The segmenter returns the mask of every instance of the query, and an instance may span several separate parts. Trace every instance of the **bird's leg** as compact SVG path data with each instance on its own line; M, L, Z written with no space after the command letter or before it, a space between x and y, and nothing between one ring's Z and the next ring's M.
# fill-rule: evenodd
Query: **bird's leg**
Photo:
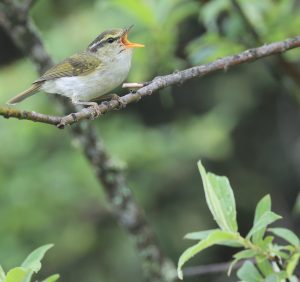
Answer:
M101 115L101 114L98 103L94 102L84 101L72 100L72 103L76 105L80 105L89 107L93 110L92 115L93 113L92 118L96 118Z

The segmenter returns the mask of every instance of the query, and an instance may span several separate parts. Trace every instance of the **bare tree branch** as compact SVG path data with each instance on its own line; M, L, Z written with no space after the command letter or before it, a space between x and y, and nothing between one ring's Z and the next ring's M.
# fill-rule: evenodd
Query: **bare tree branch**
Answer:
M34 6L37 1L38 0L23 0L23 4L24 12L28 14L28 13L33 6Z
M129 104L137 101L146 96L150 95L159 90L166 87L178 84L181 84L192 78L199 77L221 70L228 70L230 67L257 60L275 54L280 54L288 50L295 48L300 47L300 36L287 39L283 41L266 44L260 47L247 50L238 54L222 58L207 64L197 66L174 73L168 75L156 77L151 81L146 83L146 86L139 89L134 93L129 93L119 98L119 101L115 100L101 103L98 107L101 114L103 114L121 107L124 108ZM95 115L95 110L93 107L89 107L63 117L44 115L33 112L19 111L6 108L0 108L0 114L6 118L14 117L12 118L25 119L55 125L60 128L64 128L64 126L72 124L85 119L92 119Z
M125 229L134 241L141 259L141 262L145 276L148 281L174 281L176 276L176 271L173 264L163 254L156 240L153 232L146 220L142 211L134 199L129 188L126 183L123 170L115 164L110 155L105 148L95 129L88 122L83 122L77 124L71 128L72 135L80 141L86 158L95 172L98 180L106 193L114 214L120 226ZM37 67L40 74L52 66L53 62L45 50L42 42L32 22L28 17L26 9L21 8L12 1L4 0L0 0L0 23L11 37L15 43L32 61ZM19 112L12 109L1 110L2 115L8 117L11 115L20 118L26 119L27 117L40 122L45 121L45 115L25 111ZM61 103L64 107L65 112L75 111L75 108L66 103ZM61 121L56 117L48 118L47 116L46 120L51 124L57 124Z

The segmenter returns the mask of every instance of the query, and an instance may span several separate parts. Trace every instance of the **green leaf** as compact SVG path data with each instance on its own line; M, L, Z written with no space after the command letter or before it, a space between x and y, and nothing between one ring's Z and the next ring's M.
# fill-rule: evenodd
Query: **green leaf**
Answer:
M298 278L296 276L292 276L289 278L289 282L299 282Z
M40 282L54 282L58 280L60 276L59 274L56 274L52 275Z
M28 256L21 265L24 268L29 269L36 273L40 270L41 266L41 261L47 251L48 250L53 247L53 244L48 244L38 248L28 255Z
M300 243L299 239L295 233L288 229L284 228L271 228L267 230L269 231L281 238L285 240L294 246L296 246L296 247L300 245Z
M257 232L263 229L264 229L270 224L281 218L282 217L278 215L273 212L269 211L267 211L257 220L251 229L246 237L248 239Z
M286 270L288 277L292 276L292 273L293 275L295 269L298 264L300 256L300 253L295 253L288 261L287 265Z
M208 206L215 220L221 229L225 231L237 232L236 210L235 201L232 189L229 182L227 178L222 176L218 176L211 173L206 173L205 169L201 163L201 161L198 162L198 167L202 178L205 195Z
M261 272L264 276L267 276L273 273L274 271L271 264L266 258L265 255L264 257L260 257L256 258L257 266Z
M209 247L216 244L220 244L221 242L230 241L236 241L239 235L240 234L236 233L225 231L220 230L216 230L210 234L207 238L201 241L197 244L189 248L181 255L179 259L177 271L178 273L178 277L183 280L182 268L185 263L195 255L200 252Z
M253 282L259 282L263 281L263 278L252 262L248 261L246 261L241 268L237 271L237 275L242 281Z
M254 221L253 225L255 225L266 212L271 212L271 200L270 195L266 195L259 201L256 207L255 212ZM254 234L252 239L255 244L260 242L263 238L263 236L265 233L265 228L262 228L262 229L258 231Z
M29 270L22 267L17 267L15 268L14 268L9 271L8 272L6 277L5 282L24 282Z
M263 240L259 243L257 243L260 247L263 250L268 251L272 245L272 249L273 248L275 247L271 244L273 244L274 236L265 236Z
M280 257L283 261L283 259L285 260L289 259L290 255L285 252L279 251L277 251L273 246L272 253L278 257Z
M217 244L218 245L226 246L229 247L240 248L244 246L241 242L236 240L236 241L229 240L231 241L226 240L224 241L223 241Z
M184 236L184 239L197 240L202 240L206 238L213 232L219 229L212 229L210 230L201 231L197 232L193 232L189 233Z
M232 256L236 259L244 259L248 258L253 257L256 255L256 251L252 250L243 250L239 252L233 255L235 256Z
M196 240L203 240L207 238L210 234L219 229L210 229L212 230L208 230L202 231L189 233L184 236L185 239ZM226 241L226 240L219 243L217 244L220 245L232 247L243 247L243 245L241 242L237 241Z
M5 276L6 276L4 271L2 267L0 265L0 282L4 282L5 280Z
M270 282L278 282L287 281L285 280L289 277L287 277L287 273L284 271L274 272L273 270L273 273L267 276L265 280L263 281Z
M241 260L244 259L250 258L255 256L256 254L256 252L252 250L243 250L237 253L233 256L235 258L230 265L227 273L229 277L229 275L230 275L233 268L236 263Z
M265 282L280 282L281 279L275 274L273 273L269 275L265 278Z

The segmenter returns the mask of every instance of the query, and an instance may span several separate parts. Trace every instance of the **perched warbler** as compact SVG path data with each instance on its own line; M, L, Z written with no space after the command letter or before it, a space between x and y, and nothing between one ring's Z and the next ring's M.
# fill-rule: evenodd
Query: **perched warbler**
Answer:
M113 29L105 31L98 36L93 42L91 42L85 51L77 53L64 60L51 68L33 83L31 87L8 101L7 104L15 104L20 102L41 90L45 92L58 94L70 98L73 103L90 106L96 103L90 101L97 98L105 99L112 98L118 95L112 94L107 94L122 83L127 76L131 66L131 61L133 48L144 47L143 44L130 42L127 37L131 27L123 29Z

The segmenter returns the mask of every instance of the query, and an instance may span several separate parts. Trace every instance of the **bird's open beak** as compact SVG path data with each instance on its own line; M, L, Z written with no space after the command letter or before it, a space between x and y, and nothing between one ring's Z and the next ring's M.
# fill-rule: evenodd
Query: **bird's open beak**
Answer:
M133 27L131 25L129 28L125 29L124 33L121 38L121 41L123 45L127 48L139 48L144 47L144 45L139 43L130 42L127 37L128 35L129 30Z

